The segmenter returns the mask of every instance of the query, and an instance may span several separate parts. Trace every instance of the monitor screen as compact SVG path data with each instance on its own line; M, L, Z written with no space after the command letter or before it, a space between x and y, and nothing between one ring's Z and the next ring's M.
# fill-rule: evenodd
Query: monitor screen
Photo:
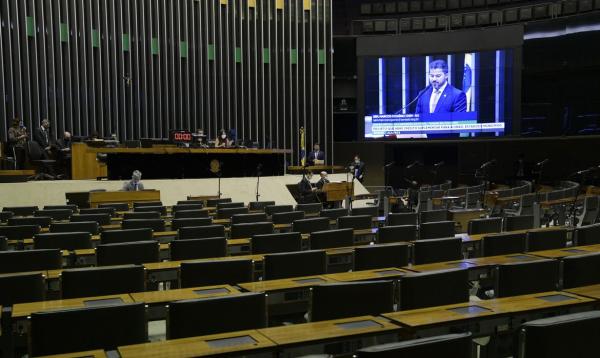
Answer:
M439 138L497 137L512 133L513 101L513 79L514 49L509 48L485 51L435 54L419 56L404 56L366 57L364 61L364 135L365 139Z

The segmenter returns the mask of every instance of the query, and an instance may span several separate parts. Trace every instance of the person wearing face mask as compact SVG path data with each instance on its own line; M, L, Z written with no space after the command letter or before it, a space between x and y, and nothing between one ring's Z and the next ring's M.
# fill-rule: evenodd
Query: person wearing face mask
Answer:
M69 177L70 173L71 163L71 132L64 132L63 137L56 142L57 154L57 158L59 162L60 166L64 171L65 176Z
M351 169L355 178L359 180L362 183L364 179L365 164L360 158L358 154L356 154L353 161L350 166Z
M125 191L140 191L144 190L144 186L142 182L141 181L142 174L140 171L136 170L132 173L132 179L129 181L124 183L122 190Z
M14 155L17 169L22 169L23 167L25 156L25 145L28 139L28 135L25 127L21 125L19 118L14 118L12 122L12 126L8 130L8 137L9 153Z
M220 148L226 148L231 147L232 143L232 142L229 138L227 132L223 129L221 129L220 133L216 140L215 147Z

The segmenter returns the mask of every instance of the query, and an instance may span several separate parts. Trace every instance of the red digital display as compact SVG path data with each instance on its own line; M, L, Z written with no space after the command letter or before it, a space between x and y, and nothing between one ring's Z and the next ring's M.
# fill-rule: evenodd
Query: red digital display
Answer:
M176 131L171 131L170 136L171 141L177 143L187 143L192 142L193 138L192 133L188 131L182 130L178 130Z

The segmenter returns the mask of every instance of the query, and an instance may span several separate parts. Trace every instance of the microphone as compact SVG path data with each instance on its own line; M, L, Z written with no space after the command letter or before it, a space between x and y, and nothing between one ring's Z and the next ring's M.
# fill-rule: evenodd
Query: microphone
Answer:
M434 164L433 166L436 168L437 168L444 165L445 163L444 161L440 161L440 162Z
M495 159L493 159L481 165L480 169L484 169L494 164L496 164L497 160Z
M389 163L385 165L384 164L384 168L388 168L397 163L394 161L393 161Z
M420 165L422 164L418 161L414 161L414 162L410 164L407 167L406 165L406 169L410 169L414 167L415 166Z
M401 114L402 111L407 108L420 98L431 86L431 84L430 84L424 88L425 89L420 90L416 97L406 105L394 113L395 114Z
M595 167L590 167L590 168L582 170L575 172L575 176L576 175L588 174L599 168Z
M542 166L548 163L550 160L551 159L547 158L542 161L536 164L536 166Z

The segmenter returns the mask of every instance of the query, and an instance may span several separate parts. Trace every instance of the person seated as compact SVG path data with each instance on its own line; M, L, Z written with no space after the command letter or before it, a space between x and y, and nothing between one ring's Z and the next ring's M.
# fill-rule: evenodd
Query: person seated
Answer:
M207 137L204 133L204 129L198 129L196 133L192 134L194 141L193 145L196 147L205 148L208 146L207 143Z
M224 130L226 129L221 129L218 137L215 143L215 147L218 148L228 148L232 146L233 145L233 141L229 138L228 132Z
M312 174L309 170L309 172L303 174L301 181L298 184L298 189L300 197L298 201L300 203L312 203L317 201L316 196L314 192L316 189L312 187L310 180L312 178Z
M136 170L132 173L132 179L129 181L124 183L122 190L123 191L140 191L144 190L144 186L142 182L141 181L142 174L140 171Z
M320 174L320 180L316 183L316 187L318 190L322 190L325 184L330 183L330 182L328 179L328 174L326 171L322 171Z
M56 142L57 154L57 158L60 164L60 166L64 172L65 176L69 177L71 164L71 136L70 132L65 131L62 138Z
M307 164L310 165L321 165L324 163L325 155L324 157L324 152L320 150L320 146L319 143L315 143L313 147L313 151L310 152L307 159Z

